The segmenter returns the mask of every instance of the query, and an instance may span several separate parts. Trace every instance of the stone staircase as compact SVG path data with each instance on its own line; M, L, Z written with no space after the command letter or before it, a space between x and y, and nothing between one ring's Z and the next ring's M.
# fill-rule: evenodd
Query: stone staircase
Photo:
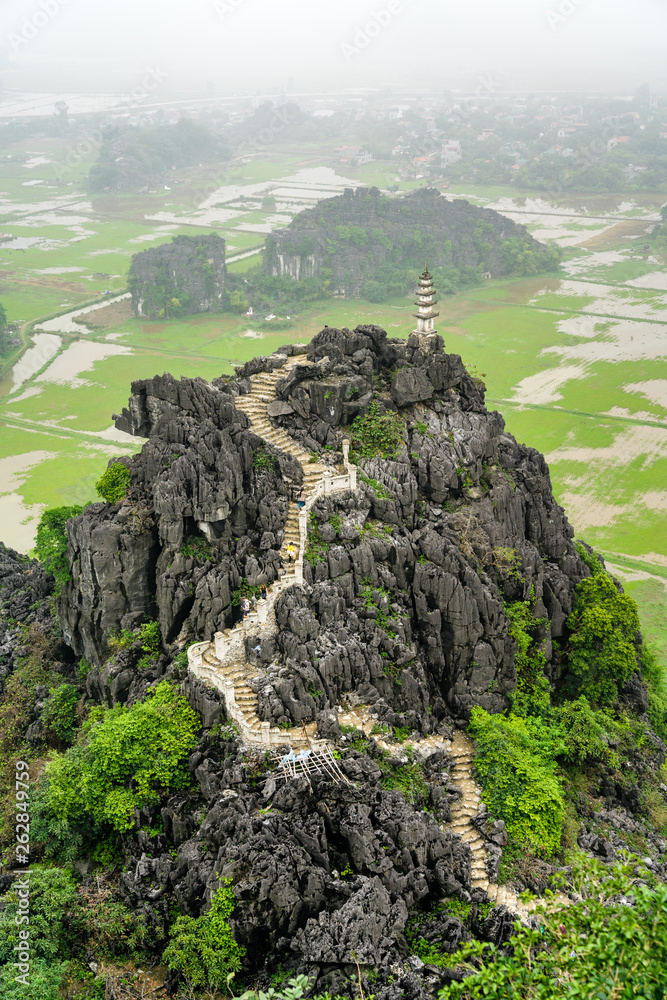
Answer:
M215 634L214 641L195 644L188 649L189 668L197 676L223 693L227 713L237 726L243 739L247 742L264 746L289 744L296 748L318 744L315 738L316 724L284 730L261 721L257 714L257 696L248 682L259 675L246 661L246 641L261 641L277 632L274 606L278 596L287 588L301 583L307 519L304 515L318 496L333 489L355 488L356 475L341 476L332 484L329 468L311 460L311 455L282 429L273 424L267 413L268 404L276 399L275 385L294 364L310 364L303 356L298 356L277 370L252 376L251 393L235 398L236 408L248 415L253 433L296 459L301 466L303 474L304 513L300 516L297 502L289 500L283 540L280 551L283 568L278 580L267 589L267 600L259 601L256 609L233 628ZM328 475L331 480L325 490L323 482ZM294 549L292 561L288 550L290 544Z
M295 458L301 465L303 472L303 489L306 500L321 481L327 467L311 462L311 455L283 429L275 426L267 414L268 404L276 399L275 387L277 382L285 377L286 372L296 364L308 364L299 356L296 361L288 362L284 367L269 373L261 373L252 377L251 390L250 394L237 397L235 401L236 408L246 414L250 421L252 431L268 443ZM300 535L297 503L290 500L284 534L284 538L280 553L288 574L295 565L300 554ZM290 543L295 548L295 562L291 566L287 550Z
M257 695L248 682L257 674L245 659L246 638L261 640L276 633L275 601L285 588L300 583L299 569L303 562L304 525L295 502L290 501L282 546L280 552L285 570L268 591L266 602L260 601L256 610L234 627L216 635L213 643L199 643L188 650L189 665L194 674L224 693L227 713L237 725L244 741L265 747L286 743L297 749L308 745L316 748L324 743L316 740L316 723L311 723L302 729L283 730L261 721L257 714ZM474 745L462 730L457 730L451 744L436 737L395 745L378 738L378 744L394 755L402 753L405 746L413 746L417 752L428 754L434 749L445 749L452 764L451 781L462 790L462 798L452 808L452 822L443 827L456 832L471 850L471 885L484 890L493 905L504 905L524 922L528 921L539 901L524 903L510 890L489 881L486 866L485 842L471 822L481 804L481 790L473 778ZM322 478L328 470L322 465L310 462L311 456L281 428L275 427L268 416L267 406L275 397L275 385L293 364L308 363L299 357L273 372L258 374L252 378L250 393L235 399L235 406L248 416L253 432L269 443L296 458L303 470L303 486L306 511L321 492ZM375 722L365 709L355 708L339 716L340 724L355 726L370 734ZM294 545L295 560L290 564L286 547ZM567 897L559 896L557 900L566 906L571 902Z
M537 899L523 903L514 892L489 880L486 865L487 855L484 839L472 822L472 818L478 813L482 800L481 790L473 778L475 747L471 739L461 730L455 730L453 741L445 741L440 737L430 736L420 740L406 740L399 745L386 742L380 735L374 737L379 745L394 756L400 756L408 745L425 757L435 750L445 750L452 764L450 775L452 784L459 787L462 792L462 798L452 806L452 822L443 825L443 829L456 833L469 846L471 857L471 885L484 891L493 906L505 905L512 913L517 914L523 923L528 923L540 901ZM339 724L358 728L370 735L376 720L371 717L366 708L358 707L339 715ZM560 905L570 905L571 899L559 893L555 898Z
M463 796L452 808L452 822L448 828L459 834L463 842L468 844L471 854L471 883L473 887L484 889L491 903L497 906L504 905L525 921L537 905L537 901L523 903L512 891L489 881L486 865L487 856L484 839L472 823L472 818L478 813L481 803L481 790L472 777L475 749L473 743L462 730L456 730L453 741L448 753L453 765L451 772L452 783L461 789Z

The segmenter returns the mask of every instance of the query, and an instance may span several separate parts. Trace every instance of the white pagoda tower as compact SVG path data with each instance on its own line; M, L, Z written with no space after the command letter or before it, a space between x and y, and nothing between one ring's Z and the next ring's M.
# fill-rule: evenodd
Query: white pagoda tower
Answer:
M414 304L418 307L418 312L413 314L417 320L417 327L413 332L418 335L435 333L434 320L440 313L433 309L437 302L433 285L433 279L426 262L425 268L419 279L419 287L415 290L418 297Z

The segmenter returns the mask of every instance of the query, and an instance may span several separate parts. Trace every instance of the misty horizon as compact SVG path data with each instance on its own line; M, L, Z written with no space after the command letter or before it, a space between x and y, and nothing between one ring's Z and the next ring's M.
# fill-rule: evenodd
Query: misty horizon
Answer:
M475 90L492 87L494 91L633 93L643 83L655 93L667 91L663 45L667 27L667 7L658 0L641 0L631 6L622 0L558 0L515 0L501 7L486 0L467 6L435 3L431 0L396 0L358 4L350 0L314 5L301 0L287 0L279 6L266 0L199 0L186 8L182 2L145 0L141 5L122 0L112 5L90 0L9 0L0 11L0 82L5 91L96 93L131 92L149 71L160 76L160 94L198 93L218 96L344 92L356 89Z

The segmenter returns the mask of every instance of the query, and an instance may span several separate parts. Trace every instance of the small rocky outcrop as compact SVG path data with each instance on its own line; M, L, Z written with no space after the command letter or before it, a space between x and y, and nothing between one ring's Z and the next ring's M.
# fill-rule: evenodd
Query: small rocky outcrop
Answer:
M231 921L236 940L247 949L245 964L253 971L278 964L316 978L319 988L339 993L347 970L355 971L355 963L387 970L409 954L404 934L410 908L450 897L470 899L470 851L455 834L443 830L436 819L443 789L443 752L434 752L424 763L433 814L411 804L402 793L384 788L374 741L369 742L369 755L350 750L341 757L341 768L350 783L333 782L323 775L283 782L275 774L263 774L261 759L211 735L204 737L189 761L195 789L172 796L163 807L137 819L142 826L162 823L164 833L152 838L142 830L123 837L129 863L122 878L124 898L135 912L143 912L154 922L168 919L163 896L173 893L182 912L196 916L206 908L222 877L232 879L237 902ZM451 952L470 936L458 920L449 918L440 928Z
M221 311L225 286L225 239L215 234L198 236L176 236L170 243L150 248L133 256L128 277L128 286L132 295L132 306L136 315L153 318Z

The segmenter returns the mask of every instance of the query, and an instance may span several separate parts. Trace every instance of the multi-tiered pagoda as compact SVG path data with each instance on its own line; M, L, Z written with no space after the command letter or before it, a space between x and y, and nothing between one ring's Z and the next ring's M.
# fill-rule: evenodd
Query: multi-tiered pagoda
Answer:
M412 332L418 334L435 334L434 319L440 314L433 309L437 302L433 285L433 279L426 264L425 268L419 279L419 287L415 290L418 298L415 303L418 307L418 312L413 314L418 321L416 329Z

